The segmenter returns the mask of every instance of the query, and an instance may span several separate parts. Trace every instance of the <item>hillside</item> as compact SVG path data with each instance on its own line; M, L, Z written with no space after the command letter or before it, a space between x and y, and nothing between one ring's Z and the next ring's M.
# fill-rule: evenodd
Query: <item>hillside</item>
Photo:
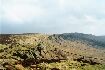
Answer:
M105 46L105 36L95 36L90 34L76 33L65 33L63 34L56 34L53 36L57 35L55 36L60 37L64 39L65 40L72 40L76 41L76 40L88 42L90 44L94 46L92 47L96 46L98 48L104 48Z
M1 69L16 70L74 70L72 69L79 70L104 70L105 68L105 40L104 36L96 36L87 34L77 33L73 33L55 34L51 35L35 33L27 33L23 34L1 34L0 37L0 67Z

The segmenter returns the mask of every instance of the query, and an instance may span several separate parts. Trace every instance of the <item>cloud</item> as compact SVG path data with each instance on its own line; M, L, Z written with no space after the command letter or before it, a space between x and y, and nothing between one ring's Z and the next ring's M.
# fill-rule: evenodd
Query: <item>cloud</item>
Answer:
M97 35L105 35L105 27L104 29L105 23L105 4L104 6L105 1L103 0L100 1L96 0L8 0L3 0L2 3L2 14L1 13L0 15L2 15L2 23L1 22L0 24L2 24L2 28L2 32L11 33L17 33L21 31L22 32L40 32L53 33L57 33L74 32L78 32L89 33ZM21 26L24 26L24 30L19 30L23 28L23 27ZM9 24L8 28L8 29L9 30L5 29ZM15 31L12 31L13 30Z
M37 0L33 1L33 0L28 1L30 0L23 1L25 0L20 1L22 0L10 0L10 2L6 2L6 0L4 0L3 5L3 18L9 21L16 22L23 22L29 20L34 17L38 17L42 16L46 14L44 9L39 6L35 5L31 5L32 2L35 2L36 4ZM30 4L28 4L29 1Z

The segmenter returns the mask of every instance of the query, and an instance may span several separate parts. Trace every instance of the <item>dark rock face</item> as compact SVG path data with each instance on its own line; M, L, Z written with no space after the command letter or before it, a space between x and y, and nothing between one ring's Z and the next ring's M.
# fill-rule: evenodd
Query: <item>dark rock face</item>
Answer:
M27 50L23 51L15 51L17 52L13 53L13 56L16 56L20 58L25 60L29 58L37 59L36 58L36 54L29 50L30 51L25 51Z
M59 70L61 69L55 68L50 69L53 70Z
M13 53L13 56L15 56L21 60L22 59L23 60L22 63L24 66L28 66L29 65L38 63L38 61L42 59L42 51L44 50L44 46L43 46L40 44L39 44L34 48L32 48L28 50L19 50L21 51L17 50L17 51Z
M13 41L15 43L17 41L10 39L11 35L12 34L0 34L0 44L6 44L4 45L11 44Z
M43 54L41 53L43 49L44 51L44 46L43 45L39 43L36 48L36 49L39 53L40 56Z

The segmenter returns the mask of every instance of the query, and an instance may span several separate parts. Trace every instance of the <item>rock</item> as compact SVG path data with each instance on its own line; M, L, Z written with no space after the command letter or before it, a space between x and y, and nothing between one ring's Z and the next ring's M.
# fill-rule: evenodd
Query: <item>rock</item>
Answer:
M25 70L25 69L22 65L18 64L16 65L15 66L16 70Z

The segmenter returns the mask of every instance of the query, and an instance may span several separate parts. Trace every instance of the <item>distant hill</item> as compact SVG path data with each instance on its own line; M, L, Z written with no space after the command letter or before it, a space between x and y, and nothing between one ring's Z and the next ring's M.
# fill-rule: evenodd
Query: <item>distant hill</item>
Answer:
M63 34L56 34L52 35L55 37L59 37L60 39L60 37L64 39L65 40L69 40L74 41L79 40L80 41L87 42L92 45L98 47L96 48L101 48L99 47L104 48L105 48L105 36L95 36L90 34L76 33L65 33Z

